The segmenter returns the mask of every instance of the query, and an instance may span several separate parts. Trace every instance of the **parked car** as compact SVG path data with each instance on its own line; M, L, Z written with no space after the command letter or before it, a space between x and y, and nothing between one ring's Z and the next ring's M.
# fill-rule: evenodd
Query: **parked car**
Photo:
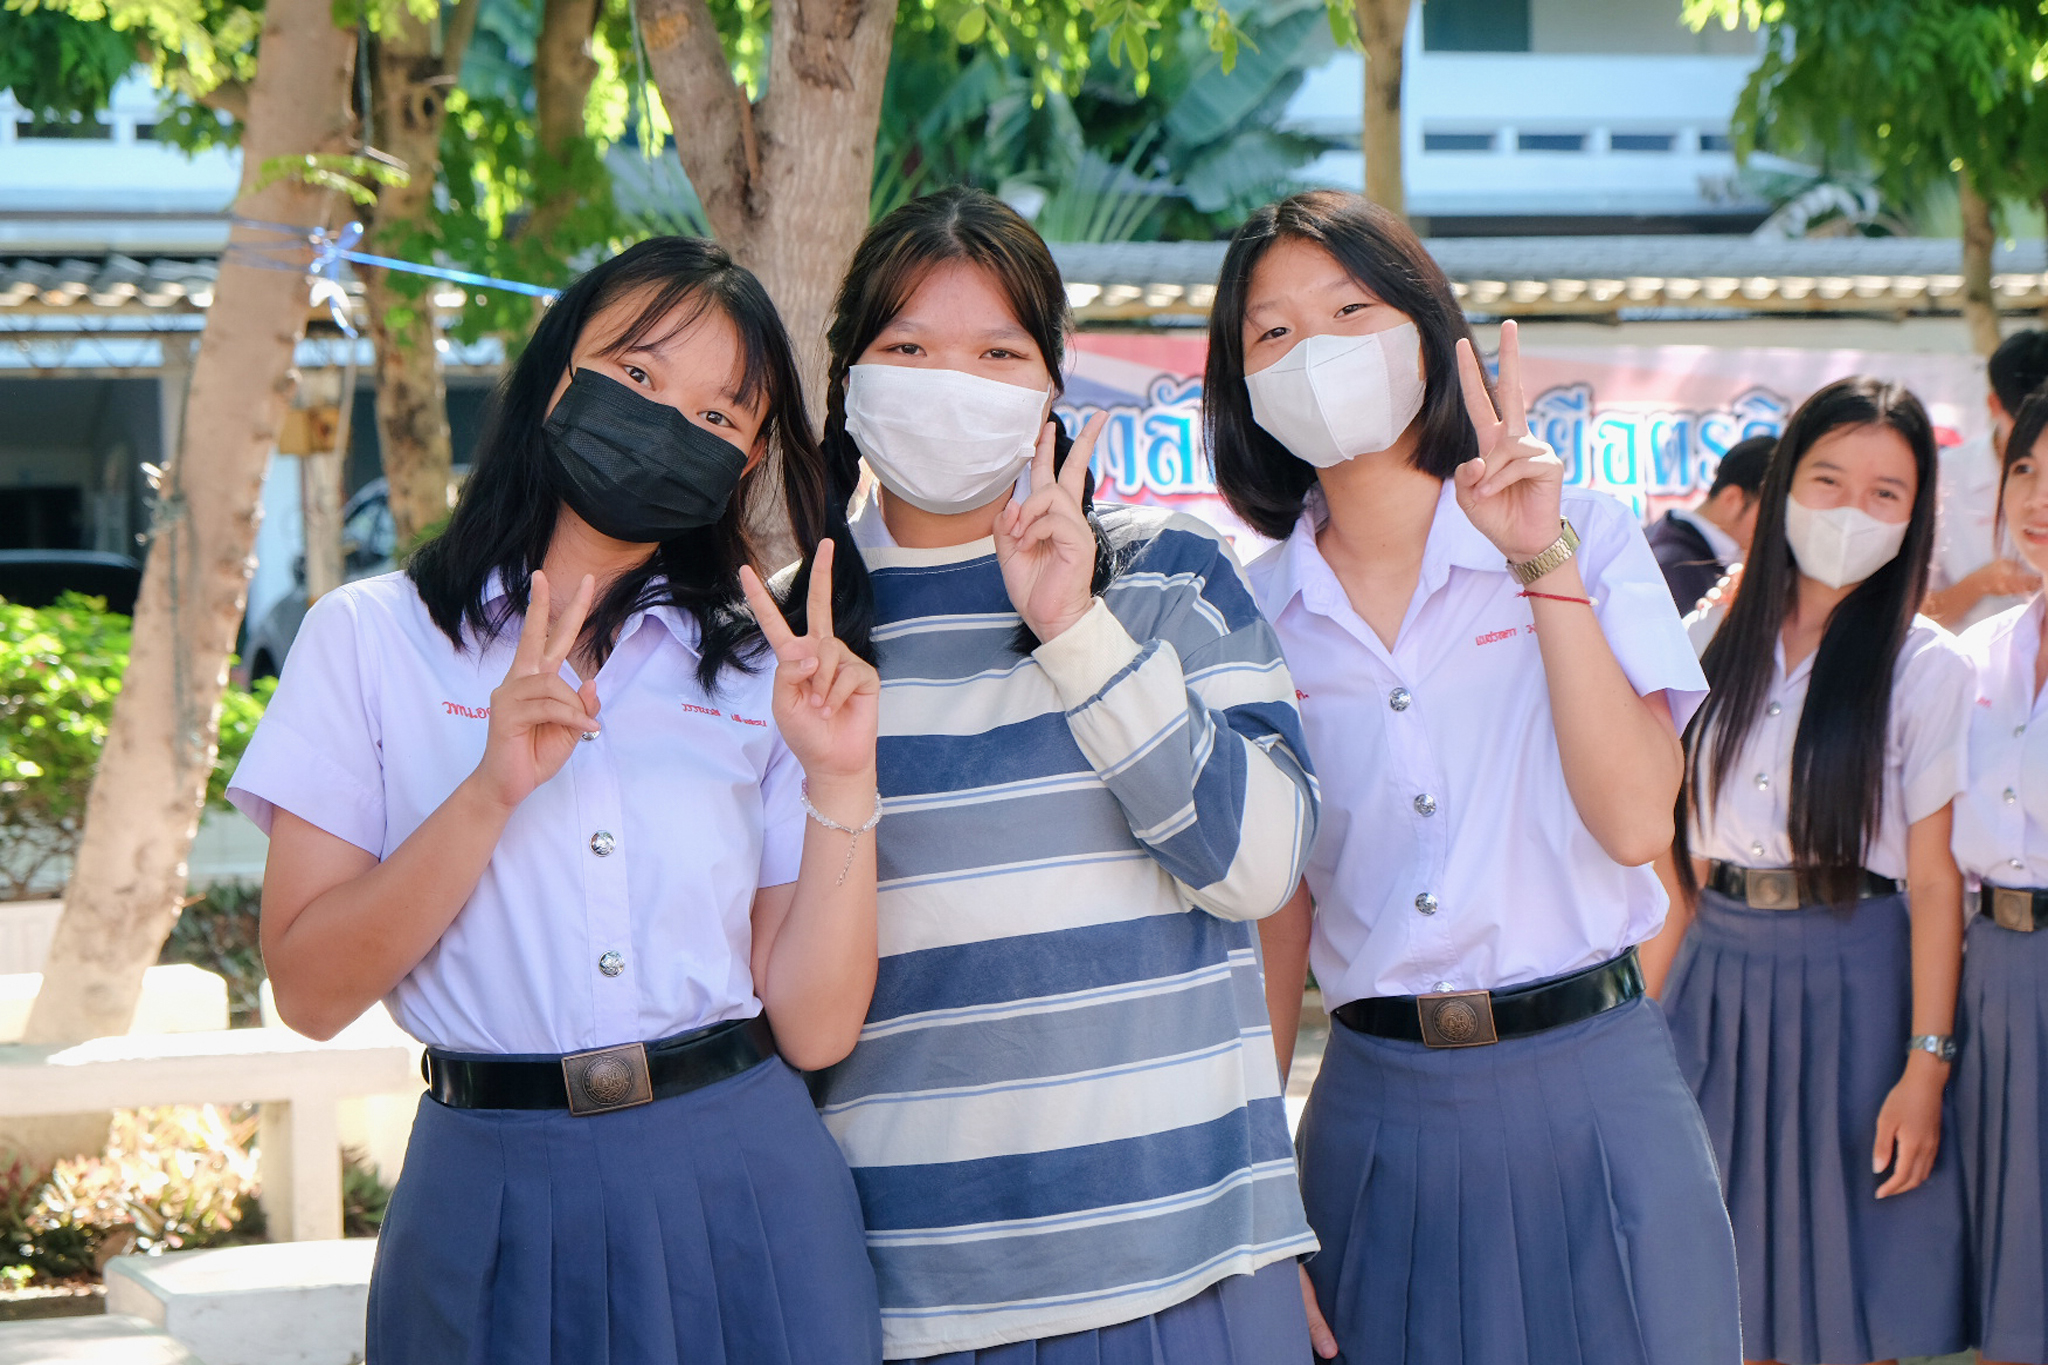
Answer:
M38 608L52 605L64 592L73 591L105 599L108 611L132 617L143 570L136 560L118 553L82 550L28 549L24 550L0 550L0 599L22 606Z
M344 581L351 581L388 572L396 566L397 539L394 519L389 508L388 485L381 477L363 487L344 504L341 533ZM294 590L285 594L248 633L243 653L251 679L278 676L307 609L303 553L293 563Z

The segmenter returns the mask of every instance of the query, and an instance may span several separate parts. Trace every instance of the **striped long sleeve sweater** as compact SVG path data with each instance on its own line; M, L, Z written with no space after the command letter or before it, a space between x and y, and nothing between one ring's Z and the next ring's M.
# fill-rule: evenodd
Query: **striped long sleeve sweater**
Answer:
M856 529L877 590L882 697L878 764L887 815L879 829L881 968L870 1016L853 1056L821 1079L821 1111L854 1170L879 1280L887 1356L894 1361L1062 1334L1143 1318L1236 1274L1315 1248L1302 1211L1265 1008L1254 921L1278 908L1296 886L1315 828L1316 802L1290 676L1227 544L1191 517L1115 506L1101 515L1127 566L1083 620L1028 656L1012 646L1019 625L989 540L935 551L895 548L871 507Z

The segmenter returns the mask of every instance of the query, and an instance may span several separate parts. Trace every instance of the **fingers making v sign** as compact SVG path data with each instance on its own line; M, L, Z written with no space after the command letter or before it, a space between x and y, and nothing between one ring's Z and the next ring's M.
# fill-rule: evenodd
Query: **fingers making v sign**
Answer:
M583 737L597 734L599 705L594 678L573 689L560 673L580 635L595 594L595 579L587 574L559 621L549 626L550 586L544 572L536 570L531 577L528 606L511 665L503 682L492 692L485 753L478 770L492 798L509 808L522 802L534 789L556 775Z
M1470 340L1460 340L1457 345L1459 376L1468 413L1478 437L1479 456L1457 468L1454 475L1457 501L1473 525L1512 562L1533 560L1558 539L1564 465L1552 448L1528 432L1519 360L1518 331L1513 320L1501 324L1497 407L1488 393Z
M793 631L771 595L751 568L740 568L742 587L777 661L773 690L773 710L785 742L811 778L866 775L874 764L879 692L879 674L834 635L831 587L835 543L828 539L820 543L813 560L807 605L807 630L801 637Z
M1095 445L1107 421L1107 413L1098 413L1085 424L1057 475L1054 470L1056 424L1048 420L1042 429L1031 469L1030 497L1007 505L993 527L997 556L1008 593L1021 618L1042 643L1058 637L1090 609L1097 542L1083 508L1086 479Z

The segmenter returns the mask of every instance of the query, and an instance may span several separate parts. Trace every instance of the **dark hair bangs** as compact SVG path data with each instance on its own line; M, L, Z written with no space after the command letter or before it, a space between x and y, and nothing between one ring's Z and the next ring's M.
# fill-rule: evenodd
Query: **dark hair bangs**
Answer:
M1791 417L1769 461L1741 589L1701 660L1711 691L1685 732L1686 772L1677 810L1678 873L1683 883L1693 884L1688 837L1695 812L1716 802L1766 704L1773 680L1778 637L1798 592L1798 567L1785 534L1785 512L1795 471L1822 437L1845 428L1879 426L1904 438L1914 456L1918 486L1900 553L1849 592L1830 615L1813 662L1793 749L1787 828L1795 863L1809 892L1835 904L1854 904L1867 845L1882 816L1883 776L1896 661L1923 596L1933 547L1938 455L1932 424L1919 400L1903 386L1865 375L1838 380L1811 395Z
M1232 238L1223 263L1211 312L1203 407L1206 445L1219 491L1237 515L1269 539L1285 539L1299 518L1304 498L1317 479L1316 467L1297 457L1255 421L1245 380L1243 330L1252 278L1264 255L1281 240L1294 239L1324 249L1355 282L1414 322L1421 339L1425 385L1413 466L1443 480L1478 453L1477 438L1465 409L1456 356L1457 341L1474 339L1447 277L1411 229L1396 216L1356 194L1318 189L1255 210Z

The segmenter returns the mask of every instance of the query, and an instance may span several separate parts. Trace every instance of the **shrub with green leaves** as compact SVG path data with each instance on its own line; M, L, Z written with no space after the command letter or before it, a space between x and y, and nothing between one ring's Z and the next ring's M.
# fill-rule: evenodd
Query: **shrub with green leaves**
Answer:
M26 898L59 880L82 830L87 797L129 656L129 618L105 611L103 600L68 593L51 607L35 609L0 601L0 900ZM227 780L253 732L275 681L264 680L253 694L230 687L223 696L218 751L208 790L209 802L222 805Z

